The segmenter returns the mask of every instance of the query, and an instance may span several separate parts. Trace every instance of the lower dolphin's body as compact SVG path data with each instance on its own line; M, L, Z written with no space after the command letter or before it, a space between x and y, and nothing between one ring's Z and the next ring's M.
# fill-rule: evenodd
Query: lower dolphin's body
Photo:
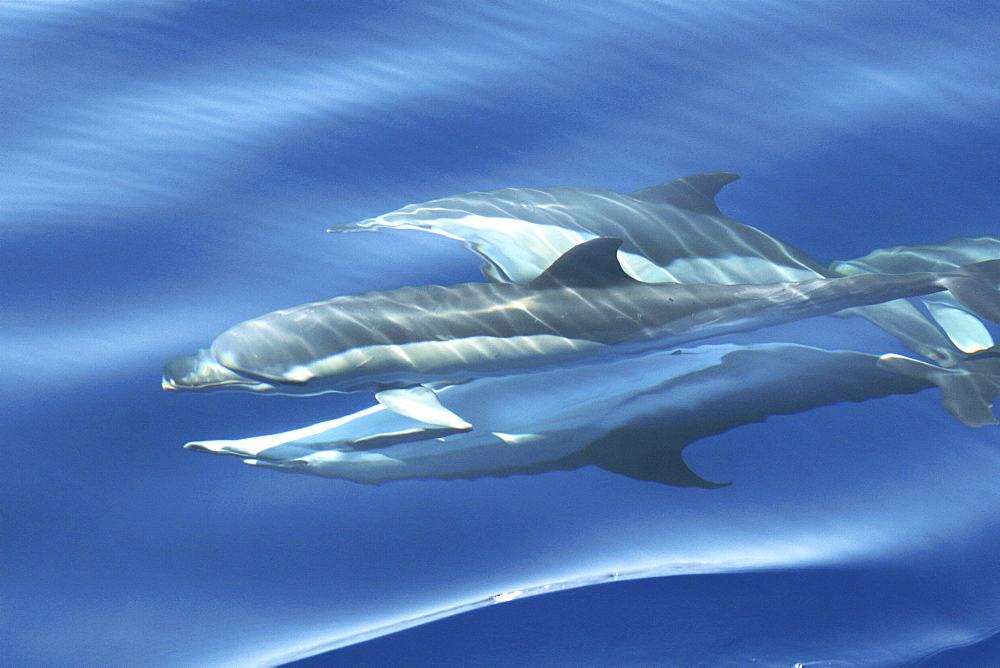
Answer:
M866 274L843 278L761 285L651 284L637 281L624 273L617 259L618 239L599 238L571 249L529 285L473 283L446 287L428 286L339 298L276 312L233 327L215 340L207 356L168 363L163 385L172 389L248 389L292 394L373 390L393 409L444 427L470 424L421 412L440 408L425 385L506 373L584 358L606 349L649 346L674 347L729 333L747 331L865 305L948 290L969 309L992 322L1000 322L1000 261L985 262L940 274L926 272L894 275Z
M638 479L679 486L718 487L689 469L680 455L684 447L698 439L775 415L801 412L822 405L916 392L933 385L930 381L883 366L877 356L850 351L830 351L794 344L766 344L749 346L711 345L675 352L657 351L570 367L559 366L512 376L485 378L443 389L440 398L449 408L469 418L476 426L470 431L429 428L378 406L338 419L289 432L232 441L200 441L186 445L190 450L242 456L248 463L288 471L374 484L407 479L467 479L541 473L591 465Z

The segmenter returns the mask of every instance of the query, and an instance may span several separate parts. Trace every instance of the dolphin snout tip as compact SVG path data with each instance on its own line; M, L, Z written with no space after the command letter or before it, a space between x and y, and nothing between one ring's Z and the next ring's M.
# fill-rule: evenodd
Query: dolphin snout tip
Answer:
M199 367L199 358L195 355L180 355L169 358L163 365L162 385L163 389L170 390L177 390L182 388L186 384L185 379L189 379L198 373Z

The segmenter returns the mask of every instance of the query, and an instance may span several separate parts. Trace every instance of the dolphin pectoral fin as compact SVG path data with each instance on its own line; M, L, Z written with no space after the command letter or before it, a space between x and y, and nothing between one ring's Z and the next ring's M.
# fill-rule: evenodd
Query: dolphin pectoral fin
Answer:
M932 317L956 346L965 353L973 353L988 349L993 346L994 342L991 335L980 319L963 310L946 303L925 298L923 301Z
M421 385L405 388L393 388L380 391L375 394L376 400L388 409L396 413L431 425L465 431L472 429L472 425L448 409L442 404L433 390Z
M680 487L697 487L712 489L728 486L731 482L717 483L702 478L687 466L682 457L682 450L688 443L666 443L663 431L637 428L621 428L611 432L595 444L597 448L593 451L597 456L591 459L590 463L606 470L640 480L660 483Z
M967 368L944 368L896 354L886 354L879 357L878 366L883 369L893 371L935 385L942 391L944 407L961 422L971 427L999 424L992 411L993 402L1000 393L1000 386L996 374L976 372ZM973 366L974 362L966 362L964 366ZM989 360L995 364L997 359Z

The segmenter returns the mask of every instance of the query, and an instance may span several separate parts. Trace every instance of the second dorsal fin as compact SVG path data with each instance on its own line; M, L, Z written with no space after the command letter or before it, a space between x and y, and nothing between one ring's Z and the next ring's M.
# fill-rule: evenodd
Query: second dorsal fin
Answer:
M557 259L540 275L529 284L530 288L544 289L558 287L581 288L601 288L637 282L625 272L617 258L617 251L622 243L621 239L609 237L599 237L580 244L567 251Z

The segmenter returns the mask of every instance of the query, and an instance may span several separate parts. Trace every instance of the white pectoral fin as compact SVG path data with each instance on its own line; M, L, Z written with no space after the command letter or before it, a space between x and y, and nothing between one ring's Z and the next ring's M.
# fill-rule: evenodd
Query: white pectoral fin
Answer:
M466 431L472 429L472 425L454 413L443 405L433 390L421 385L411 387L387 389L380 391L375 394L377 401L388 409L401 415L432 425Z
M966 353L973 353L987 349L995 344L988 330L980 319L964 310L938 300L924 299L929 312L956 346Z

